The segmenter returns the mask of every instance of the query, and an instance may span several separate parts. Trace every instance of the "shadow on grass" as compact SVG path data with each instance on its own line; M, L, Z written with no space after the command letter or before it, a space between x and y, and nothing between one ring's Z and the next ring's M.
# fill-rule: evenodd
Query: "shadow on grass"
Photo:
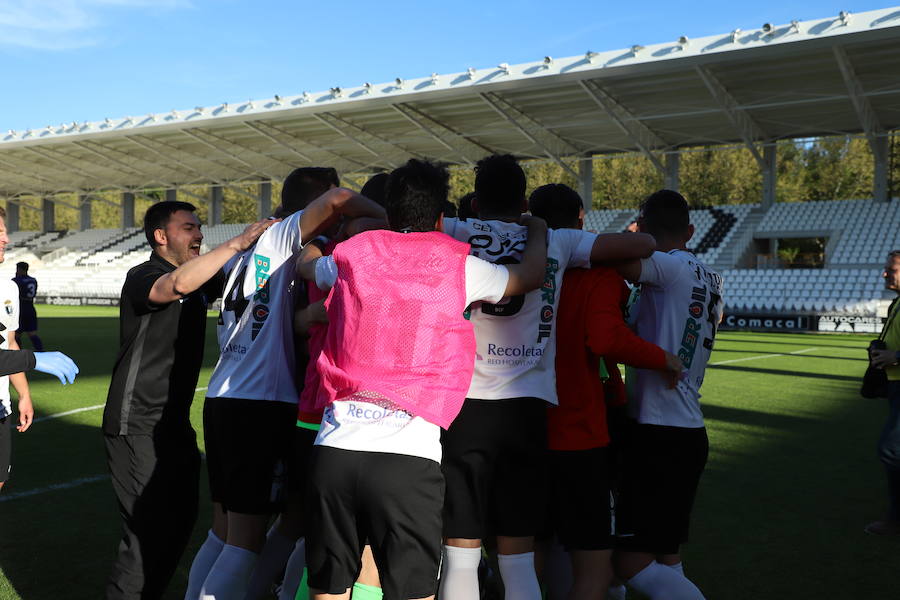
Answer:
M860 358L839 356L833 356L804 353L800 354L778 353L787 356L818 358L832 360L860 361L868 363L868 360L865 356L865 348L860 350L864 357ZM772 353L771 350L743 349L739 350L735 349L722 349L717 346L715 349L716 354L725 353L743 354L748 355L747 358L751 358L753 353Z
M102 409L36 423L26 434L13 434L13 477L0 495L0 568L14 594L7 596L0 580L0 596L5 600L47 600L63 598L70 600L93 600L103 597L105 585L121 534L121 523L114 494L108 476L102 432L99 427ZM56 318L44 316L41 320L41 333L48 350L60 350L70 355L79 365L81 374L72 388L60 388L72 395L71 408L104 404L110 375L118 347L118 319L103 317ZM204 464L202 468L200 515L191 540L164 598L173 600L183 598L190 561L203 541L209 521L209 499ZM215 322L212 318L207 321L207 343L203 367L212 367L217 357L214 340ZM34 376L33 388L50 389L44 375ZM36 393L35 398L36 418L47 416ZM54 489L49 486L68 483L73 486ZM195 397L195 403L202 402L202 394Z
M874 447L886 412L884 404L858 401L859 378L839 373L793 372L742 366L709 367L703 411L708 418L711 451L709 464L702 478L693 517L691 542L684 547L686 569L708 598L747 600L764 597L805 600L824 598L861 598L886 600L895 596L900 583L900 572L896 570L897 542L864 535L862 526L883 514L886 492ZM753 375L742 380L735 379L739 373ZM773 381L771 374L790 377Z
M858 384L860 383L862 374L858 376L840 375L839 374L807 372L751 367L728 365L709 365L707 370L722 370L749 373L753 373L769 375L776 375L803 378L825 379L829 380L851 382ZM797 355L786 355L786 357L794 358ZM830 359L833 357L826 357Z
M877 337L874 333L869 337L861 337L859 345L838 344L821 342L817 339L811 339L803 341L789 341L781 342L755 339L749 340L741 340L740 338L728 337L718 333L716 337L717 350L719 350L718 345L723 342L734 343L745 343L775 345L782 347L789 346L833 348L851 350L860 350L864 351L870 339Z

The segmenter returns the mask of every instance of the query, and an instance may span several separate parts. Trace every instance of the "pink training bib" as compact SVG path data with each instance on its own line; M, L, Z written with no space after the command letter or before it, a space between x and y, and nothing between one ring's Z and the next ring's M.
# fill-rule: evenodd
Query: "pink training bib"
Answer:
M314 323L309 326L308 337L308 344L309 362L306 369L304 384L298 403L298 420L310 424L317 424L321 421L322 409L317 407L317 398L320 386L320 377L316 363L318 357L324 345L328 325L324 323ZM312 304L326 297L329 293L320 289L313 282L309 282L307 286L308 304ZM333 241L329 241L323 249L323 256L331 255L336 245Z
M474 366L475 344L473 326L462 316L466 307L465 264L470 245L459 242L440 232L405 233L380 230L361 233L338 245L332 254L338 270L337 281L326 303L329 322L324 347L317 363L322 381L317 404L321 409L336 400L361 392L374 392L415 416L447 428L459 412L470 384Z

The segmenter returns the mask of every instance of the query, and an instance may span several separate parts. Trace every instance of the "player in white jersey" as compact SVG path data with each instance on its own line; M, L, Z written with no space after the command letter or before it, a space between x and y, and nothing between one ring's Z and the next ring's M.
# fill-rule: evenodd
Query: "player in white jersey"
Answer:
M546 454L546 405L557 404L555 373L555 325L560 287L566 268L590 267L592 263L649 256L656 244L649 235L619 234L601 236L580 230L559 229L548 232L547 260L542 288L495 304L481 302L470 307L470 318L475 328L477 351L475 369L465 404L458 418L442 436L444 459L442 466L447 483L444 514L445 552L440 595L458 600L473 600L479 597L477 574L482 539L496 534L500 569L508 600L540 598L540 592L533 564L534 535L540 530L547 499L544 471ZM484 158L476 166L474 209L481 219L445 219L444 232L471 245L471 254L498 264L518 263L527 238L526 229L516 223L521 212L527 211L525 174L513 157L507 155Z
M15 427L18 432L25 432L30 426L33 419L33 407L27 380L24 373L18 373L0 377L0 490L8 478L11 468L11 445L12 409L9 390L9 385L11 381L19 396L18 408L19 424ZM20 350L14 335L19 327L19 297L18 286L11 280L0 280L0 350ZM5 248L8 241L5 225L5 213L0 208L0 262L4 262Z
M641 369L628 370L626 380L629 412L632 420L624 448L625 462L616 513L617 533L615 564L618 575L632 587L650 598L703 599L701 591L685 577L678 549L687 539L691 508L708 453L708 441L699 402L700 390L722 312L723 279L686 249L693 232L686 200L675 191L662 190L649 196L642 204L638 227L656 238L659 250L650 257L619 269L626 278L640 285L633 294L628 318L639 336L680 357L686 370L683 377L673 387L660 372Z
M218 330L221 355L210 381L204 412L204 425L211 494L214 504L212 530L193 563L186 598L244 599L258 556L266 541L269 516L280 509L279 490L292 453L292 446L298 394L294 378L293 317L294 257L305 240L312 239L337 222L342 215L384 217L382 207L346 189L333 188L305 207L306 198L285 198L275 214L285 218L268 229L255 245L225 265L227 280ZM294 539L285 548L284 561L294 546Z

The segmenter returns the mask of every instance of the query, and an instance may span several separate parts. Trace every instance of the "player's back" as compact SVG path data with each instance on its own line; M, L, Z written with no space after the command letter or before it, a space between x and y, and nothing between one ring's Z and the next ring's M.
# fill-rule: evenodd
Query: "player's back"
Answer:
M225 267L227 279L217 331L220 356L210 382L207 396L266 400L297 403L297 390L294 375L293 309L294 253L300 249L300 211L266 230L254 246L232 259Z
M723 278L688 251L673 250L667 253L656 252L649 258L642 261L641 286L634 292L629 312L629 321L639 336L678 356L684 364L686 374L673 389L669 389L667 380L662 373L643 369L629 369L626 381L629 392L629 412L642 423L687 427L703 427L703 419L699 404L700 390L722 312Z
M590 252L596 235L573 229L548 230L548 246L545 276L541 287L524 295L510 297L497 304L478 303L470 307L469 317L475 328L477 349L475 370L468 397L482 399L504 399L522 397L538 397L556 405L557 397L555 380L556 316L563 275L568 267L586 267L590 265ZM450 235L471 245L470 254L497 264L514 264L520 262L527 239L527 229L519 224L495 220L490 221L445 219L444 231Z
M25 275L13 277L13 280L19 288L19 299L23 302L33 302L37 289L37 280L31 276Z

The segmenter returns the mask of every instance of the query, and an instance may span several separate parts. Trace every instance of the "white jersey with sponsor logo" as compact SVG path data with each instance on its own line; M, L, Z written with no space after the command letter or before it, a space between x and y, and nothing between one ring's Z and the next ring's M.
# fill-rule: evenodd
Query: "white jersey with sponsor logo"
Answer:
M339 399L332 403L325 409L316 444L348 450L391 453L424 458L440 462L442 457L439 426L402 410L376 393L363 391L350 397ZM468 256L465 264L466 304L483 299L497 302L502 299L509 280L509 273L505 268ZM339 274L332 256L319 260L316 264L316 283L322 289L332 288Z
M629 310L629 322L640 337L678 356L684 363L686 375L673 389L668 389L666 377L658 371L628 368L626 377L629 399L628 405L631 416L641 423L690 428L703 427L704 423L699 401L701 387L723 309L723 282L721 276L707 267L691 253L683 250L673 250L668 253L656 252L649 258L641 261L640 287L633 292Z
M475 329L477 353L473 378L467 398L499 400L523 397L536 397L558 405L555 379L556 313L564 271L572 267L589 267L591 250L597 235L585 231L570 229L548 230L548 249L544 282L540 288L526 294L505 299L500 303L477 303L470 306L469 315ZM519 263L527 240L527 228L518 224L496 221L444 219L444 232L471 245L471 255L499 264Z
M225 267L227 281L222 298L222 306L217 330L220 356L209 384L207 396L276 401L296 404L298 397L295 375L293 329L293 308L294 255L301 249L300 211L267 229L253 247L233 258Z
M0 281L0 349L9 350L9 339L19 327L19 295L18 286L11 280ZM11 408L8 376L1 376L0 381L0 419L11 414Z

